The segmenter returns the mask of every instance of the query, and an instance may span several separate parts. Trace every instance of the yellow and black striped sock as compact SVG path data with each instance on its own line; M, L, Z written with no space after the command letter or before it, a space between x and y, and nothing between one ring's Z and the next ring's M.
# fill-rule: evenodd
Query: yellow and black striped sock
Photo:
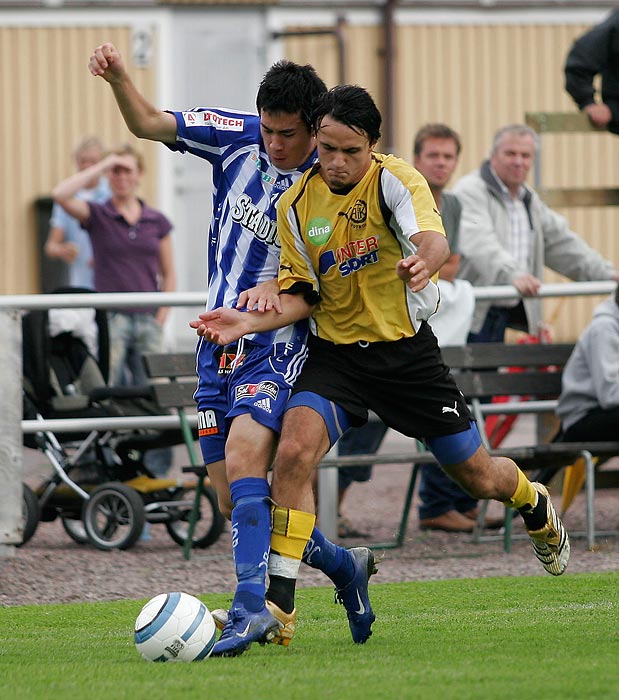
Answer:
M510 500L504 502L505 505L516 509L522 516L528 530L533 531L543 528L547 520L547 515L546 498L542 495L538 493L524 473L516 466L518 477L518 483L515 491Z

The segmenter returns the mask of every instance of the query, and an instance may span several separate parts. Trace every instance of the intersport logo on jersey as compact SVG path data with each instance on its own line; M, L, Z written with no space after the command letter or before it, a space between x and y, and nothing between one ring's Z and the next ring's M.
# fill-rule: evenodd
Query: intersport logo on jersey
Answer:
M207 126L226 131L242 131L244 127L244 119L234 117L228 117L209 111L204 111L200 112L182 112L184 122L187 127Z
M379 246L377 236L371 236L366 238L350 241L344 246L326 251L319 256L319 273L325 275L330 269L336 265L341 277L346 277L351 274L357 272L370 264L375 264L379 259Z

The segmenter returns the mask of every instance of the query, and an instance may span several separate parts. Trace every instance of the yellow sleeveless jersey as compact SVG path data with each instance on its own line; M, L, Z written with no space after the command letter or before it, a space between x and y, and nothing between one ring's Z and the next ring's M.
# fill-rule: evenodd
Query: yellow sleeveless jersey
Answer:
M279 281L281 291L300 283L308 284L321 297L312 315L312 331L321 338L339 344L359 342L393 341L413 336L423 320L427 320L438 308L439 294L435 276L423 291L414 293L396 275L396 262L416 252L416 247L408 238L419 231L432 230L444 233L443 226L428 184L418 171L404 161L391 155L373 154L371 167L359 183L346 194L333 193L319 174L319 164L311 169L281 197L278 206L278 228L281 250Z

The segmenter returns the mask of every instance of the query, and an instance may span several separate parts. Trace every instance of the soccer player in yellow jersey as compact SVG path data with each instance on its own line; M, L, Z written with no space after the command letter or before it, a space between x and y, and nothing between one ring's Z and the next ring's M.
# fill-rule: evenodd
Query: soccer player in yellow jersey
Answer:
M322 97L312 117L320 161L281 197L278 209L278 229L282 248L279 279L280 295L273 307L241 311L244 300L241 296L238 309L215 309L190 322L200 335L224 345L246 334L285 325L303 317L312 317L309 354L288 405L273 468L272 497L275 503L270 557L281 575L290 578L292 593L300 559L291 543L309 538L313 523L312 473L324 455L348 427L365 423L371 409L390 427L424 441L446 472L476 499L497 499L521 512L536 555L550 574L561 575L569 562L569 539L544 486L530 481L511 459L491 457L482 445L478 429L442 357L428 321L438 304L437 272L450 253L427 181L411 166L391 155L380 155L373 150L380 136L381 116L369 93L359 86L337 86ZM369 603L354 580L338 594L341 599L357 598L358 607L347 605L350 626L367 619ZM324 543L311 542L320 557Z

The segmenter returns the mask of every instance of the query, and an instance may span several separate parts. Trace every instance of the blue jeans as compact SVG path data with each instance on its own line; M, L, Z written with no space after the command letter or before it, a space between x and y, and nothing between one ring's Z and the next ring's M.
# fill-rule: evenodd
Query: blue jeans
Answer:
M469 333L468 338L468 343L483 343L504 342L506 330L510 314L510 308L491 306L488 311L482 327L478 333Z
M163 329L156 321L152 313L126 313L115 311L109 313L110 357L110 386L141 386L149 383L144 367L142 357L143 353L162 352ZM173 453L171 446L146 451L143 462L155 477L164 477L172 465Z
M110 354L110 384L114 386L134 386L148 384L148 379L143 365L142 354L162 351L163 330L151 313L126 313L115 311L109 314Z
M421 501L419 508L419 520L433 519L449 511L456 510L463 513L473 509L477 506L477 501L468 494L455 482L436 464L421 464L420 468L419 497Z

